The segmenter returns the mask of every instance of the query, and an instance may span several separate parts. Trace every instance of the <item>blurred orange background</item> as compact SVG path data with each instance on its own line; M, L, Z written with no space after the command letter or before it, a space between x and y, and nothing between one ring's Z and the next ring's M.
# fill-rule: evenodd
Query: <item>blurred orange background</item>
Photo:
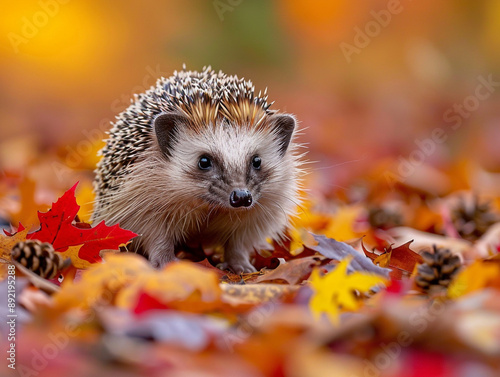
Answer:
M306 131L302 137L309 145L317 189L324 192L337 188L342 189L387 162L396 170L437 127L446 132L446 141L436 144L420 165L449 170L465 161L487 171L500 171L500 107L499 97L500 67L500 2L493 0L472 1L446 0L301 1L297 0L131 1L114 2L66 0L4 2L0 18L0 27L4 42L0 46L0 170L4 175L24 171L36 181L43 174L45 183L67 189L79 178L89 188L98 149L111 120L130 103L131 96L150 87L160 75L167 76L186 65L188 69L199 70L205 65L252 80L258 90L267 87L274 108L296 114ZM456 105L473 109L459 114ZM481 98L477 99L477 88L482 85ZM490 82L490 88L483 87L485 80Z

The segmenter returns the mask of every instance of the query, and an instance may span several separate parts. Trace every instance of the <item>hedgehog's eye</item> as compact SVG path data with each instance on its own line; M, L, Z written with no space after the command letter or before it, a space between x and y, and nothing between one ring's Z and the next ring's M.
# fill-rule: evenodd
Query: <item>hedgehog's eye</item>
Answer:
M209 157L205 156L203 156L199 159L198 166L201 170L207 170L211 168L212 167L212 163Z
M260 169L261 165L261 158L258 156L254 156L252 159L252 165L254 169Z

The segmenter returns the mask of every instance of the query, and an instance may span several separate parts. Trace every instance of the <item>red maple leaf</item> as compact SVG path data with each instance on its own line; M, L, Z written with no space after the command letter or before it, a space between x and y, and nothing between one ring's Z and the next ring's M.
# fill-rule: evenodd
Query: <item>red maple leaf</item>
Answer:
M107 226L103 221L94 227L87 228L77 227L72 224L77 214L80 207L76 201L75 194L76 184L72 188L65 192L63 196L53 203L51 209L44 213L37 212L40 223L40 229L37 231L28 235L27 238L51 243L56 251L63 252L71 246L83 245L78 252L78 257L93 264L102 260L99 254L102 249L118 249L119 245L127 242L138 234L131 231L120 228L118 224L111 226Z
M404 277L409 277L412 273L416 265L423 262L422 257L414 251L410 249L410 244L414 241L412 240L402 245L395 248L393 248L391 244L384 248L384 252L380 254L368 251L364 246L362 242L361 243L362 248L366 256L372 260L375 263L379 262L382 267L386 267L391 269L390 277L399 281Z

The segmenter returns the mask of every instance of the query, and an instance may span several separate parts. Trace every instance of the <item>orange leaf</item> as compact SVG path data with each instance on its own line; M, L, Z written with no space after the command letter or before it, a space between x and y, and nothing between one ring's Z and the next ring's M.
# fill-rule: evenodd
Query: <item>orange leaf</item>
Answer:
M29 229L24 229L16 233L11 236L7 236L0 234L0 258L6 261L11 261L11 251L14 245L19 242L25 241Z
M37 210L44 210L49 206L45 205L39 205L35 200L36 186L35 182L28 178L24 178L22 182L19 184L20 202L20 207L18 211L11 214L11 222L15 224L16 223L22 222L27 225L28 228L30 228L38 223L37 213L36 215Z

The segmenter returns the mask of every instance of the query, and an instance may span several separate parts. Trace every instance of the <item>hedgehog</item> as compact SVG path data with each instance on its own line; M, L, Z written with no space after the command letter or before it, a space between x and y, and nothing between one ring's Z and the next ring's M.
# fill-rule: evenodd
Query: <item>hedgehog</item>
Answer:
M299 131L296 119L293 115L271 110L266 90L257 94L251 81L217 72L206 66L202 71L189 71L184 67L168 78L159 78L155 85L142 94L135 95L130 106L115 118L96 170L94 184L95 198L92 222L104 220L109 224L118 224L139 234L131 243L129 250L144 255L156 269L176 259L175 251L184 246L223 249L223 261L218 267L238 273L255 272L255 268L250 262L250 254L271 239L282 242L286 239L286 230L299 205L302 177L305 173L302 146L295 140Z

